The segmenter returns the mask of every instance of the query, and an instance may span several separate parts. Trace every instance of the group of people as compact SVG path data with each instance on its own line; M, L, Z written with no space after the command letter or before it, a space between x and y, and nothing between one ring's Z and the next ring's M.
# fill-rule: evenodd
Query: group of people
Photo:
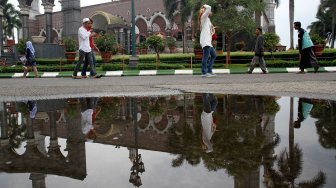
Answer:
M79 60L77 63L72 76L73 79L87 78L86 72L89 64L90 66L90 76L93 78L100 78L103 76L96 73L96 59L94 50L99 51L93 41L93 37L97 35L92 29L93 20L89 18L85 18L81 21L83 25L78 29L79 55ZM213 77L217 75L213 71L213 65L217 56L214 45L217 37L215 32L215 28L211 22L210 17L212 15L211 6L205 4L200 9L198 17L198 28L200 32L200 41L203 51L201 71L202 71L202 77ZM299 72L300 74L305 73L304 69L313 67L315 74L319 68L318 61L314 53L312 40L311 40L307 31L301 28L301 22L294 22L294 27L298 32L298 45L300 54L299 59L300 59ZM264 57L264 38L262 34L262 27L257 27L255 32L257 37L254 48L254 56L249 66L248 73L252 73L256 65L259 64L263 74L268 74ZM37 78L38 76L38 72L36 66L35 55L35 51L32 44L29 40L26 45L26 61L24 67L24 73L23 77L26 77L28 71L28 67L32 67ZM84 63L80 76L77 75L83 63Z
M93 39L97 34L96 32L92 31L92 28L93 20L89 18L85 18L81 21L83 25L79 28L78 32L79 52L79 60L76 65L75 69L73 73L72 78L75 79L87 78L86 74L88 65L90 65L91 70L90 71L90 76L93 78L101 78L102 76L103 75L98 75L96 71L96 59L94 51L95 50L99 51L99 50L94 43ZM83 63L84 63L81 73L81 76L76 75L80 69L80 68Z
M216 40L215 28L212 24L210 18L209 18L212 14L211 10L211 6L206 4L201 7L199 12L198 19L198 23L200 34L200 43L202 47L203 51L202 64L202 77L210 77L217 76L212 72L214 62L217 56L213 45L215 38ZM319 68L318 61L314 53L313 48L313 44L308 34L305 30L301 28L301 22L295 22L294 27L298 32L298 43L300 55L299 57L300 61L299 68L300 69L299 74L305 73L304 69L313 67L315 74ZM263 74L268 74L267 70L266 65L264 58L264 38L262 34L262 27L257 27L255 32L257 37L254 48L254 56L250 64L248 71L249 74L253 74L252 73L257 64L259 64Z
M88 65L90 65L90 76L93 78L100 78L103 76L97 74L96 69L96 59L94 50L99 51L94 42L92 38L98 34L92 30L93 20L89 18L85 18L81 21L83 25L79 28L78 32L79 52L79 60L76 65L73 73L72 78L75 79L88 78L87 74ZM33 46L31 41L26 41L26 55L20 60L24 63L23 66L24 72L23 77L26 78L29 68L32 68L37 79L39 77L37 69L37 64L35 58L35 50ZM80 69L83 63L83 68L79 77L77 74Z

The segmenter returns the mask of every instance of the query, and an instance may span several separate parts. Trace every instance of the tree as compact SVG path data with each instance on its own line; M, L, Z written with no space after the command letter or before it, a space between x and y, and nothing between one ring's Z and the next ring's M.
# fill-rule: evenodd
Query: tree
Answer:
M154 49L154 50L156 54L156 63L158 63L160 58L160 57L159 53L163 51L165 46L164 41L162 37L157 35L153 35L149 37L146 40L146 41L150 48Z
M20 12L13 7L15 6L10 3L8 3L8 0L1 0L0 2L0 6L4 7L3 8L4 19L3 20L4 38L5 39L8 37L14 37L14 28L21 28L22 26L20 18Z
M294 0L289 0L289 15L290 31L290 49L294 49L294 40L293 36L294 30L293 26L294 20Z
M321 4L329 13L330 11L330 13L332 17L331 26L332 26L331 33L331 48L334 48L335 38L336 33L335 29L336 21L336 1L334 0L321 0Z
M279 43L280 39L280 38L277 34L268 32L264 34L263 33L264 39L264 44L265 50L267 50L271 52L272 56L274 55L272 54L276 45Z
M166 12L168 19L172 20L173 17L177 10L180 14L182 30L183 51L184 54L185 48L185 25L192 13L192 9L191 2L190 0L163 0L164 4L166 11Z

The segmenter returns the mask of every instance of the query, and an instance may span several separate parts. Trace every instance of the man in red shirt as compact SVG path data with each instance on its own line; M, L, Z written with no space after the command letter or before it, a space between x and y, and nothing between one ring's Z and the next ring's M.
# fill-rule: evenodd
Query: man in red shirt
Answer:
M90 46L92 50L92 56L94 69L96 66L96 62L95 51L99 52L99 50L94 43L92 35L89 39L90 43ZM81 71L82 78L87 78L86 74L88 66L89 63L87 59L85 59L85 63L84 61L82 72ZM91 31L93 22L93 21L90 17L90 25L87 29L87 30L92 32L94 31ZM93 73L91 68L90 75L91 76L93 76Z

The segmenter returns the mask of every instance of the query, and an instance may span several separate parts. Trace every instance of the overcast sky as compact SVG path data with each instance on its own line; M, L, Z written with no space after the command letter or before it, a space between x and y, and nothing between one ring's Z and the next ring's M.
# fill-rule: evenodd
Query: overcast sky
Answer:
M288 48L290 44L290 40L289 35L290 37L289 24L289 15L288 11L289 5L288 0L281 0L280 5L275 11L275 16L276 32L280 37L280 43ZM316 16L317 10L320 0L295 0L295 14L294 21L301 21L302 25L304 29L314 21L316 21ZM81 0L81 6L87 6L100 3L111 2L111 0ZM54 10L57 11L61 10L61 4L56 0ZM294 46L297 42L297 35L294 31ZM10 0L8 1L15 5L18 5L17 0Z

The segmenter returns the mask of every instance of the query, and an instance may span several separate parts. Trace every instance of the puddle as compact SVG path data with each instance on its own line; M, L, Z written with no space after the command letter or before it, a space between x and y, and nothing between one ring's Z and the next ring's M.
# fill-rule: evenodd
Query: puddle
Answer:
M304 182L318 180L325 183L324 187L333 187L336 183L336 101L284 97L211 94L188 94L158 97L108 97L8 102L0 104L1 121L0 160L0 187L129 187L138 186L151 188L162 187L266 187L285 185L293 182L297 185ZM278 169L279 164L289 168Z

